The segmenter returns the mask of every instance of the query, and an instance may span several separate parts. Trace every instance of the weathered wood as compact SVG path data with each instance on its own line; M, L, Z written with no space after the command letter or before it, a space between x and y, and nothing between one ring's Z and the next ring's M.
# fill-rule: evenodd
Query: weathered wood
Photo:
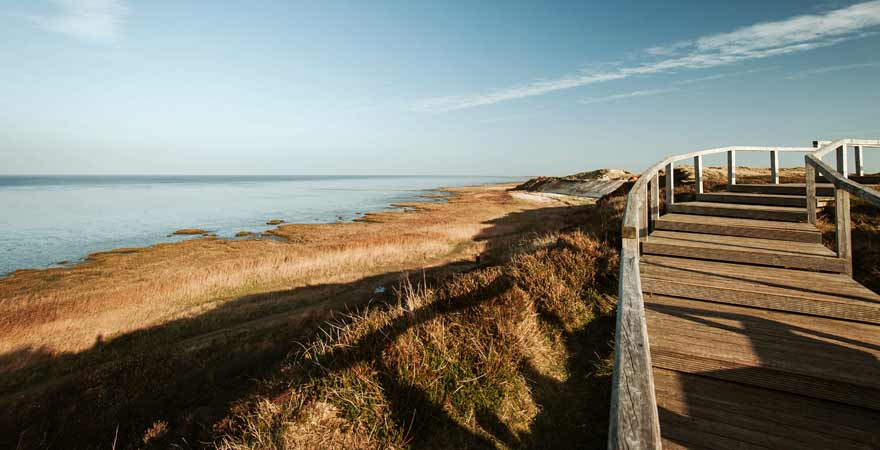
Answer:
M856 175L852 175L848 178L854 182L865 185L880 185L880 174L871 174L867 175L861 175L863 176Z
M854 155L855 171L855 175L861 177L865 175L864 170L864 164L862 146L854 146Z
M801 222L806 220L806 208L768 206L760 205L748 205L726 204L703 202L685 202L687 203L674 204L668 206L668 211L672 213L692 214L731 217L796 222Z
M686 353L656 346L651 348L656 367L684 372L701 373L707 376L769 389L789 392L793 394L808 396L866 408L872 405L876 406L880 393L877 389L867 388L852 384L794 373L787 373L781 370L764 369L752 362L743 363L699 355L699 347L695 346ZM681 348L691 342L676 342L675 347Z
M771 168L771 184L779 184L779 159L778 152L774 150L770 152Z
M815 170L813 166L807 162L805 169L805 191L806 197L805 197L807 216L807 223L815 225L817 221L817 189L815 179Z
M826 178L838 189L842 189L875 206L880 207L880 194L875 190L848 179L841 175L820 159L821 154L817 153L806 155L806 163L814 167L817 172L822 172L826 174Z
M816 169L817 173L826 174L836 186L845 188L852 194L862 196L856 192L855 185L851 185L847 188L845 182L841 182L838 178L848 178L839 175L835 178L834 169L823 162L822 158L829 153L833 151L838 151L841 147L845 147L850 145L864 147L880 147L880 140L850 139L842 139L834 141L819 141L820 148L813 152L806 155L809 163L813 164ZM880 198L864 198L868 201L873 202L880 199ZM844 160L846 158L839 158L838 161ZM844 169L846 167L838 167Z
M621 449L644 449L661 450L661 442L658 413L656 404L647 328L645 319L638 264L638 240L627 239L624 244L620 265L621 269L615 343L615 368L612 381L612 393L608 448L612 450Z
M677 279L696 283L711 282L720 289L727 286L744 291L782 294L792 296L818 299L827 306L834 307L845 304L868 307L877 321L880 321L880 295L855 282L847 274L835 273L811 272L792 269L744 265L739 263L688 259L651 255L643 255L640 261L642 270L643 283L645 277L657 277L673 280Z
M639 222L639 234L640 240L644 240L648 237L649 229L649 222L650 216L648 200L648 183L642 183L639 188L639 209L640 213Z
M680 297L712 302L739 305L770 310L786 311L801 314L835 318L876 324L880 322L880 315L876 309L864 304L828 302L815 296L809 296L794 289L777 292L764 292L747 285L737 287L736 283L726 283L703 280L690 282L679 279L670 279L646 274L643 279L643 289L647 293Z
M706 202L745 204L776 206L805 207L807 203L805 196L801 195L760 194L751 193L711 192L696 195L697 201Z
M655 230L681 231L686 232L757 238L799 242L822 243L821 233L813 227L805 223L798 223L725 217L677 214L672 213L663 216L654 223Z
M651 178L649 183L650 195L650 222L651 226L649 228L653 231L657 220L659 220L660 216L659 174L655 173Z
M845 275L768 267L775 264L825 270L824 264L841 266L845 261L818 244L818 230L808 224L765 220L806 220L806 208L747 204L753 202L787 203L784 192L767 200L754 196L711 197L715 200L743 201L739 204L700 202L674 204L674 162L694 157L700 195L702 156L729 151L730 187L735 186L735 151L810 151L804 148L724 147L669 157L649 168L639 177L628 196L623 219L618 310L609 448L659 448L662 443L684 448L730 448L797 447L801 443L849 448L849 440L830 440L818 434L788 437L783 433L757 433L739 427L746 424L709 423L708 428L684 427L690 435L684 439L670 439L682 429L673 420L669 434L660 434L659 416L670 417L670 410L657 411L648 328L642 291L657 288L673 291L667 295L695 298L712 306L725 303L746 305L751 312L769 309L798 311L799 317L810 318L808 313L872 324L880 320L880 300ZM762 366L757 354L742 353L738 361L718 357L750 347L734 331L717 331L688 328L658 337L657 345L672 348L660 351L662 358L685 356L686 360L674 362L684 368L692 367L704 377L727 378L742 383L765 379L774 389L795 388L785 385L804 381L796 377L818 378L810 395L845 397L868 403L875 391L859 391L859 383L847 379L825 380L828 367L811 367L824 362L819 358L810 365L785 361L784 345L797 345L807 353L821 345L798 336L773 335L763 315L762 321L746 321L751 325L753 344L771 346L760 356L769 357L771 362ZM821 155L834 149L831 145L877 145L880 141L850 140L817 143L818 150L807 155L807 163L816 171L829 171L828 180L836 187L880 203L880 196L836 174L821 161ZM726 223L658 219L652 205L657 204L657 171L667 169L667 201L670 212L696 212ZM677 412L693 413L685 396L669 404ZM641 246L645 252L644 278L640 273L640 241L652 228L658 228ZM700 233L670 233L663 230L664 223ZM872 379L870 363L854 362L851 367L868 371L861 376ZM651 319L658 325L683 323L677 318ZM752 377L739 375L739 371L756 367L763 371ZM677 273L677 266L689 262L700 266ZM674 260L672 267L651 261L656 257ZM744 225L738 217L746 217L766 225ZM705 261L717 254L724 259L741 263ZM650 255L657 248L678 257ZM842 364L842 357L828 356L828 364ZM701 445L691 445L695 439L712 437ZM774 180L778 182L778 162L773 163ZM760 374L781 371L779 379ZM751 425L765 422L743 417ZM708 263L724 266L702 270ZM723 418L722 412L700 410ZM699 424L706 417L693 417ZM806 185L801 192L806 203ZM817 337L837 344L832 338ZM697 354L688 355L689 347ZM690 417L683 424L694 422Z
M837 172L844 178L848 178L848 163L847 146L843 145L837 148L836 152Z
M832 252L820 244L813 244L785 241L775 241L764 239L754 239L732 236L710 236L688 233L657 230L643 246L644 253L650 255L660 255L759 265L833 272L846 272L846 263Z
M880 139L876 140L856 139L841 139L833 141L820 141L820 147L809 155L821 160L823 157L842 146L880 147Z
M726 189L731 192L754 193L780 195L794 195L805 196L806 190L804 183L787 183L778 185L768 184L738 184ZM834 197L834 188L833 184L827 183L816 183L816 190L817 196L824 197Z
M695 192L699 194L703 192L703 166L702 155L698 155L694 157L695 186Z
M727 166L728 174L727 183L729 188L734 185L736 185L736 154L735 150L729 150L727 153Z
M658 406L668 413L661 415L661 427L669 423L670 439L684 439L685 435L691 440L685 448L719 448L717 439L718 433L740 440L752 441L756 438L761 440L755 446L762 449L772 448L813 449L870 449L876 446L877 417L865 414L864 409L802 396L796 397L786 394L736 383L658 368L654 370L658 396ZM716 428L717 423L736 427L727 431ZM685 427L684 435L677 432ZM744 448L737 446L724 448Z
M836 249L838 257L845 262L846 268L846 273L852 274L851 230L850 211L850 194L841 188L836 191L835 204Z
M742 251L749 251L764 252L772 254L780 254L806 256L821 256L836 257L835 252L818 243L806 243L754 238L735 236L725 236L721 235L709 236L701 234L660 230L652 234L652 238L662 238L683 245L708 248L729 248ZM643 254L649 254L649 252L643 249Z

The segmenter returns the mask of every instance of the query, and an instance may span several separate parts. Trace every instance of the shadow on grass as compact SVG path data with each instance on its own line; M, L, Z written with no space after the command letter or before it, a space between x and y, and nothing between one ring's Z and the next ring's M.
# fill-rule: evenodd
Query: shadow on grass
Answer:
M40 349L25 349L0 356L0 367L24 360L35 361L27 367L3 374L0 384L0 448L134 448L142 446L143 432L155 423L164 423L179 448L198 448L209 445L214 437L212 425L229 413L229 407L248 395L258 379L270 377L288 353L299 348L295 342L310 341L319 327L337 313L349 311L370 302L389 302L389 289L378 295L376 287L396 285L402 273L390 272L349 283L312 286L236 298L196 317L177 320L110 339L98 336L92 349L78 353L54 355ZM570 379L564 384L542 376L529 366L522 368L542 409L530 436L516 436L488 411L479 413L478 422L499 440L517 447L595 447L605 439L610 379L592 380L586 375L592 368L589 363L608 353L613 326L603 320L567 337ZM415 446L447 435L450 443L471 448L493 448L491 441L458 425L441 407L420 390L388 375L379 380L394 409L399 427L412 427ZM489 222L490 227L475 239L486 242L486 250L478 259L481 265L501 263L517 251L516 242L526 234L551 232L589 222L595 207L543 208L516 213ZM389 333L400 333L439 314L475 307L490 295L483 295L401 322L362 342L365 347L386 340ZM437 280L478 266L472 262L456 262L424 271L426 279ZM355 348L350 353L334 359L338 371L358 358ZM501 286L487 286L490 291Z

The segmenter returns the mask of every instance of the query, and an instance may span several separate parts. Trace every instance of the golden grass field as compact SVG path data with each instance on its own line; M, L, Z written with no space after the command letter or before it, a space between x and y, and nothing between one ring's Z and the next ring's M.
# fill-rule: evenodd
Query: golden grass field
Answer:
M107 340L126 332L204 313L242 295L289 289L311 284L348 282L376 274L445 263L452 260L472 258L482 250L483 243L472 239L490 226L486 222L506 214L545 205L518 199L499 189L461 189L450 203L426 203L411 205L417 212L394 212L370 214L361 222L324 225L284 225L272 233L287 240L228 240L205 238L141 249L119 249L90 256L90 262L75 267L21 272L0 281L0 354L38 349L42 353L76 352L93 346L98 339ZM29 363L25 358L0 366L3 371L18 368Z
M0 430L28 436L60 432L62 443L71 429L106 433L94 442L107 442L113 420L150 421L169 415L164 411L187 399L177 396L168 408L120 412L123 408L153 402L158 385L175 393L187 386L205 382L201 370L212 374L229 365L242 365L259 354L270 360L289 350L289 339L299 339L334 312L354 308L370 300L374 288L394 284L404 271L438 268L455 271L474 267L479 254L485 261L536 229L551 230L560 224L555 217L577 200L507 192L508 185L451 189L449 202L407 204L406 210L368 214L359 222L311 225L287 224L272 231L276 239L225 240L208 237L138 249L120 249L92 255L86 263L70 268L19 271L0 281L0 403L19 409L12 416L0 419ZM61 413L66 406L90 415L95 408L104 410L90 420L81 417L71 423ZM215 401L209 391L194 403ZM191 380L174 372L200 373Z
M313 449L569 448L574 440L589 448L604 447L609 402L619 233L626 186L596 202L558 195L508 191L509 185L453 189L449 203L411 203L402 211L368 214L360 222L317 225L284 225L272 231L276 239L223 240L209 237L139 249L121 249L92 256L88 263L70 268L18 272L0 282L0 448L128 448ZM853 205L855 278L875 290L880 288L877 212L854 201ZM676 195L685 202L693 193L692 168L677 167ZM768 182L769 169L738 169L741 182ZM725 175L720 168L706 168L706 190L722 189ZM796 182L803 170L783 169L782 182ZM820 226L830 240L829 209L824 209Z

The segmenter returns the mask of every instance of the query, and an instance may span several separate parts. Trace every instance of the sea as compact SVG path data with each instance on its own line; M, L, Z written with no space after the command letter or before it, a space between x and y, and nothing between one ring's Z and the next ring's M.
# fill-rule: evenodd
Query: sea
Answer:
M204 229L222 238L232 239L238 231L262 232L275 227L265 224L270 219L281 219L289 223L328 223L353 220L367 212L393 209L392 203L415 201L445 201L442 196L436 196L436 188L519 181L523 178L478 176L0 176L0 278L18 269L53 267L76 264L91 253L125 247L138 247L195 238L171 234L176 230L186 228Z

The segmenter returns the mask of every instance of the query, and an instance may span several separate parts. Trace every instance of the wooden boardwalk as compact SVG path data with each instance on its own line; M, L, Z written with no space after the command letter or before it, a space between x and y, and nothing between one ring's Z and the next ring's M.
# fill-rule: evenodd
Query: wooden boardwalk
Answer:
M840 189L836 184L815 184L810 196L806 184L729 185L725 192L704 193L698 184L695 202L676 203L668 194L665 215L659 216L657 175L647 190L630 195L630 203L641 195L646 201L637 205L637 217L650 225L638 227L635 258L629 260L625 225L615 379L610 448L729 449L880 449L880 296L851 279L848 236L848 196L845 201L846 223L835 250L823 246L820 231L810 221L809 202L834 204ZM637 284L640 296L627 290ZM626 272L631 264L639 274Z
M654 231L644 240L640 267L661 432L665 448L796 449L880 449L880 297L845 275L846 267L833 251L821 244L819 229L807 223L738 218L732 230L725 229L725 217L697 215L703 211L691 209L695 214L671 214L661 218L662 228ZM779 203L779 195L748 193L750 202ZM786 197L805 206L790 208L806 221L805 194ZM727 194L714 194L711 199L722 207L738 199ZM693 224L707 221L722 225L713 229L693 230Z

